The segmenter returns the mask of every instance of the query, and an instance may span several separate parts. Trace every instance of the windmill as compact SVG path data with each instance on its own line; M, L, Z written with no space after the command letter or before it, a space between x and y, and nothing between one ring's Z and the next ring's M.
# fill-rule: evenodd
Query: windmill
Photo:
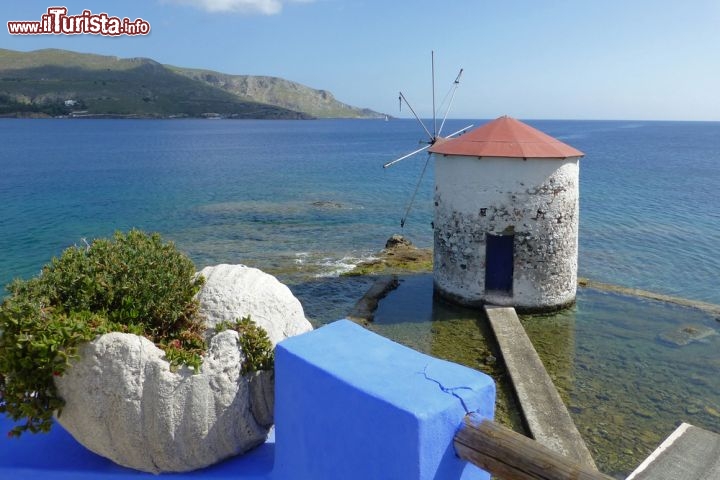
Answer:
M448 105L446 109L439 130L437 127L437 121L435 101L435 80L434 51L431 51L432 100L432 132L419 117L403 93L399 92L398 100L400 111L404 102L427 135L429 140L419 142L427 144L426 145L383 165L383 168L387 168L401 161L411 157L428 149L432 146L440 139L452 138L463 133L474 125L471 124L443 138L442 133L446 120L454 99L463 71L462 67L459 72L446 95L441 103L441 108L449 98ZM415 197L424 177L431 156L428 152L423 170L404 214L400 222L401 228L404 228L405 222L414 202Z

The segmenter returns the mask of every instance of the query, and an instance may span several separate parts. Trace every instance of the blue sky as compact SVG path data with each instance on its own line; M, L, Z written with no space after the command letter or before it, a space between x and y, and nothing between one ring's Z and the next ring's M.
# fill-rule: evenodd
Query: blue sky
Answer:
M461 66L465 72L450 116L458 118L493 118L505 114L524 119L621 119L720 120L720 1L714 0L418 0L412 1L374 0L128 0L113 2L96 0L2 1L0 47L25 51L43 48L58 48L124 57L150 57L162 63L215 70L227 73L278 76L332 92L340 101L404 117L408 110L398 113L397 91L401 89L422 117L431 115L430 50L435 50L437 99L444 97ZM84 9L119 17L142 18L151 24L151 35L140 37L63 36L59 35L11 36L3 24L11 20L39 20L49 6L66 6L71 14L80 14Z

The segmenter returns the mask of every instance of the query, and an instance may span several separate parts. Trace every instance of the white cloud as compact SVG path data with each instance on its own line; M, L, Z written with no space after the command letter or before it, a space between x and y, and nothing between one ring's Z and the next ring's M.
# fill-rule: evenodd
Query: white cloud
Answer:
M313 0L165 0L168 3L187 5L193 6L213 13L224 12L232 12L244 14L254 14L273 15L281 12L284 3L309 3Z

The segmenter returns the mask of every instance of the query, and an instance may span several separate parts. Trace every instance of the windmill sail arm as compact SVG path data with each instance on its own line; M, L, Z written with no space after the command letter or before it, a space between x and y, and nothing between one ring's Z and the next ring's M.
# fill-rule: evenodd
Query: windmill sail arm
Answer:
M431 51L431 67L432 73L431 71L432 83L432 100L433 122L433 134L431 137L433 143L436 139L438 134L436 118L435 95L435 80L434 57L434 51Z
M473 127L475 125L471 124L451 134L444 138L450 138L462 133L467 130Z
M440 136L446 120L453 103L454 97L460 82L460 78L464 70L461 68L453 84L452 89L452 95L449 102L448 106L446 110L439 130L437 135Z
M408 158L429 148L433 145L429 144L407 154L394 160L383 165L383 168L387 168L403 160ZM449 135L444 138L450 138L462 133L467 130L474 126L471 124Z
M423 128L427 134L431 142L435 141L433 136L425 125L421 120L412 107L405 97L402 92L399 92L399 96L405 103L411 111L416 119L420 124Z
M432 145L426 145L397 159L387 163L383 165L383 168L387 168L401 161L427 149Z
M461 68L454 82L454 84L459 84L460 80L460 78L463 72L463 68Z

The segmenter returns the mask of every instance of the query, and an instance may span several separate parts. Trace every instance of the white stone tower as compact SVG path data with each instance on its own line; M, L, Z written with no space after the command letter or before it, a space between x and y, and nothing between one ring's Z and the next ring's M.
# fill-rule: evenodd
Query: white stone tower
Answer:
M579 160L583 153L515 119L503 116L457 138L438 140L429 150L435 158L434 287L439 295L464 305L478 306L486 303L512 307L527 311L554 310L575 302L577 278L579 197Z

